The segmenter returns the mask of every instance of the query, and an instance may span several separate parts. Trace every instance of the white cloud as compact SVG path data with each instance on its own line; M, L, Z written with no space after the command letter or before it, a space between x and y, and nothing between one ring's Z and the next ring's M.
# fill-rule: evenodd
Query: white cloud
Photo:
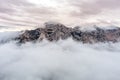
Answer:
M120 64L119 62L120 58L119 50L120 52L120 47L119 45L120 43L112 44L107 43L102 44L102 43L90 45L91 44L84 44L76 42L70 39L66 40L57 42L51 42L45 41L38 43L27 43L20 46L16 44L14 43L16 42L10 42L5 44L1 44L0 47L0 80L89 80L111 80L119 80L120 78L119 73L120 75ZM0 36L0 39L3 39L2 37ZM14 35L9 35L9 37L12 36ZM6 35L5 39L6 38L8 36ZM5 34L1 34L1 35L5 35Z
M117 18L120 17L118 14L120 13L119 9L120 7L120 1L118 0L81 0L44 0L38 1L40 0L24 0L26 1L20 0L0 0L0 24L3 24L0 26L6 26L10 25L14 26L13 29L18 26L27 29L25 28L29 29L29 27L27 26L33 27L40 24L40 25L47 21L57 21L67 25L81 25L92 24L90 25L99 24L105 25L107 24L101 22L108 22L108 20L112 23L108 24L109 25L113 25L120 26L120 19ZM109 19L110 17L111 19L110 21Z

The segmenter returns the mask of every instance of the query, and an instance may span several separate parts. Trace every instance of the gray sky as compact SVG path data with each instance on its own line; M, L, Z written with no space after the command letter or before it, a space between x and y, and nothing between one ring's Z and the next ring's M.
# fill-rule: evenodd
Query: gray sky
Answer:
M38 26L44 23L44 22L51 21L59 22L69 26L78 25L84 26L89 25L103 25L103 26L107 25L111 25L120 26L120 0L0 0L0 29L1 31L10 30L15 30L30 29L36 26Z

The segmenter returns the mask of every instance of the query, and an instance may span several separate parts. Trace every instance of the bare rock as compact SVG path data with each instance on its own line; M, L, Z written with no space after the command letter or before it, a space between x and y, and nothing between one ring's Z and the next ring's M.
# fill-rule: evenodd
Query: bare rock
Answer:
M38 28L34 30L27 30L23 33L17 37L17 41L18 39L20 43L23 43L31 41L38 41L38 40L40 41L44 39L47 39L49 41L57 41L61 39L63 39L63 40L68 38L70 37L74 38L72 39L74 40L85 43L90 43L105 42L116 42L120 41L120 28L110 29L104 29L97 27L95 27L95 30L89 31L84 31L80 30L80 28L79 27L71 28L65 26L65 25L58 23L45 23L45 27L43 28Z
M55 40L56 41L60 39L66 39L71 36L71 33L72 29L70 28L68 28L62 24L58 23L53 23L55 24L51 23L46 23L45 26L45 34L47 39L51 41Z

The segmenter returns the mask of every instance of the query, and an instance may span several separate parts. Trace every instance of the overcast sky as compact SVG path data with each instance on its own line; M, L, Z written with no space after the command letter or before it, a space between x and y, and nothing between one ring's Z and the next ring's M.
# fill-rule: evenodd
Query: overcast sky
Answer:
M25 28L30 29L33 27L39 26L45 22L52 21L54 21L62 23L69 26L78 25L84 26L85 25L111 25L120 26L120 0L0 0L0 30L16 30L27 29Z

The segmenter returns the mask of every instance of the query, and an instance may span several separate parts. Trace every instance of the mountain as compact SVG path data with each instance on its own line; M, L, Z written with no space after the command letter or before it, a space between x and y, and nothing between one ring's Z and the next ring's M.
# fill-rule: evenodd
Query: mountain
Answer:
M25 31L17 37L15 39L19 41L19 43L23 43L31 41L40 41L44 39L47 39L49 41L57 41L61 39L63 40L68 38L72 38L77 41L79 41L85 43L90 43L105 42L118 42L120 38L120 28L118 27L108 28L104 29L106 28L102 28L95 26L94 25L94 29L89 31L90 30L85 30L85 31L80 29L80 27L76 27L72 28L66 26L60 23L55 23L51 22L53 23L47 22L49 23L45 23L44 28L38 28L34 30L27 30Z

